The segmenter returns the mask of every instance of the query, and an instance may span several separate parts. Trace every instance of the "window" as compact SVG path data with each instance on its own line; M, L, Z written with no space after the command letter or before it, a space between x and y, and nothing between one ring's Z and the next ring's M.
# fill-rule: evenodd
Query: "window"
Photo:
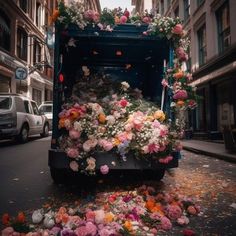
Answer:
M39 28L41 25L41 5L38 1L36 4L36 24Z
M33 63L34 65L40 62L41 60L41 47L39 42L35 40L34 43L33 58Z
M20 28L18 28L17 31L17 56L22 59L26 61L27 61L27 34L24 29Z
M179 17L179 6L177 6L174 11L174 15L175 19L177 17Z
M24 103L24 105L26 113L32 114L31 108L29 102L30 101L25 100Z
M183 0L184 10L184 21L187 21L190 15L190 0Z
M33 111L35 115L39 115L39 111L37 106L35 102L31 102L31 106L32 104Z
M11 92L11 78L3 75L1 73L0 75L0 85L1 83L0 88L0 92L7 93Z
M21 112L26 113L25 106L25 105L22 99L18 97L15 97L15 102L16 110L17 112Z
M3 110L9 110L11 108L12 104L12 98L10 97L0 97L0 109Z
M33 88L32 95L33 100L36 101L37 104L41 104L42 102L42 94L41 90L40 90Z
M202 3L206 0L197 0L197 6L198 8L201 4L202 6Z
M198 52L199 66L204 64L206 61L207 52L206 51L206 28L205 24L197 31L198 43Z
M1 10L0 11L0 47L8 51L10 51L11 34L10 33L10 20L6 14Z
M218 31L218 45L219 51L220 53L224 51L225 51L226 47L227 49L231 43L230 28L230 18L229 7L229 3L227 0L216 12L217 25Z
M19 0L19 5L22 10L26 13L27 11L27 0Z

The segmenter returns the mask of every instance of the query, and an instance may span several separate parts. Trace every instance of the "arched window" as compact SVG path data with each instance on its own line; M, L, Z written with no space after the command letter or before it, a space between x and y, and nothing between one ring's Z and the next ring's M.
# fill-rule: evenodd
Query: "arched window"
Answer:
M10 51L11 36L10 27L10 20L4 12L0 8L0 47L8 51Z
M23 60L27 61L27 47L28 49L27 40L27 34L23 28L19 27L17 30L17 56Z

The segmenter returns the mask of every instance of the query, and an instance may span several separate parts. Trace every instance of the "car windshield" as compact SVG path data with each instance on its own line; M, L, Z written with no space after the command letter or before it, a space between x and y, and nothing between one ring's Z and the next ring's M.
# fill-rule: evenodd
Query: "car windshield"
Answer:
M41 106L39 110L44 112L45 113L52 113L52 106L48 106L44 105L46 106Z
M2 110L6 110L10 109L10 108L12 104L12 98L8 97L0 97L0 109Z

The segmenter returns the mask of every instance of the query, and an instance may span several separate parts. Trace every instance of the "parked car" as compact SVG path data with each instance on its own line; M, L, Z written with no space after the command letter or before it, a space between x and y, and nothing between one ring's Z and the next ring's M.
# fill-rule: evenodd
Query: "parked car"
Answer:
M41 114L38 109L36 102L28 98L18 94L4 94L0 93L0 139L15 138L20 142L23 143L27 142L30 135L40 134L42 138L49 135L49 122L46 116Z
M53 110L53 105L52 101L47 101L43 103L39 106L39 111L42 115L43 113L47 118L49 122L49 127L50 131L52 128L52 124Z

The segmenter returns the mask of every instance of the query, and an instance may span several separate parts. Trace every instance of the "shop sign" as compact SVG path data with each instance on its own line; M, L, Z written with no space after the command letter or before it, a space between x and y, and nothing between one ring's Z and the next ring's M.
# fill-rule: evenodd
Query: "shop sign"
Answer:
M25 80L27 78L28 74L27 69L23 67L17 67L15 71L15 78L19 80Z

